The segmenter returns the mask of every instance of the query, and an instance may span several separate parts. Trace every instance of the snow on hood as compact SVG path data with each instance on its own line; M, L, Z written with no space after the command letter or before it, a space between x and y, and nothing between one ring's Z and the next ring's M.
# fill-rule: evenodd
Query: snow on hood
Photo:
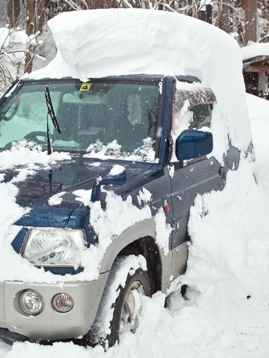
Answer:
M182 75L193 75L198 77L204 85L210 87L214 92L217 98L217 106L213 114L214 154L218 160L222 161L222 153L228 149L228 135L233 145L245 151L249 145L251 139L242 72L242 59L240 49L236 41L224 32L202 21L183 15L161 11L151 11L143 9L108 9L106 10L94 10L67 12L57 16L49 21L49 26L52 31L58 50L56 58L45 68L28 75L32 78L52 77L59 78L68 76L83 79L113 75L144 74Z

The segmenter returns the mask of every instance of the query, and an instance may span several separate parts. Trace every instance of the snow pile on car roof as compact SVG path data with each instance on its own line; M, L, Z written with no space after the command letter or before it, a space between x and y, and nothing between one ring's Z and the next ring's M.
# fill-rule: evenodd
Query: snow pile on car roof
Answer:
M109 9L105 10L95 10L67 12L53 18L48 23L54 37L58 51L57 61L63 61L67 66L60 69L62 73L72 71L78 78L101 77L112 75L141 74L163 74L167 75L190 74L201 76L201 70L206 66L212 64L218 65L220 58L226 62L231 58L225 67L232 63L235 56L232 52L239 52L238 46L227 34L204 22L183 15L161 11L152 11L140 9ZM51 66L52 76L56 75L59 69L52 71L55 66ZM235 66L242 66L235 59ZM224 56L225 50L229 55Z
M70 12L59 15L49 21L49 26L52 31L58 50L57 56L46 68L31 74L31 78L50 77L59 78L69 76L83 80L96 77L103 77L113 75L144 74L179 75L193 75L199 78L203 85L210 87L214 91L218 103L213 113L212 128L214 136L214 150L213 154L221 163L223 152L229 148L229 140L235 146L245 152L251 141L250 129L247 110L242 72L242 58L239 46L229 35L211 25L193 18L175 13L137 9L107 9Z
M49 22L58 50L65 61L70 67L75 68L79 75L88 77L90 75L98 76L130 74L137 73L164 74L182 74L182 69L186 70L186 65L195 72L199 70L207 57L203 51L211 41L206 24L199 22L199 37L197 37L197 23L193 26L194 22L187 17L161 11L157 11L118 9L83 11L71 13L65 13L53 19ZM186 58L192 59L189 64L185 64Z

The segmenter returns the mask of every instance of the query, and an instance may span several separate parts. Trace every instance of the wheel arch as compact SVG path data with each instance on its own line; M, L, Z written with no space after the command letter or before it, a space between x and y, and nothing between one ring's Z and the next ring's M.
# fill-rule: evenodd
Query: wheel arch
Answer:
M171 255L164 255L163 250L158 245L156 241L156 231L154 219L146 219L125 230L121 235L113 239L111 244L107 249L101 264L100 273L110 271L114 263L119 256L138 255L143 255L146 260L153 292L164 289L164 281L167 281L167 278L164 278L166 272L171 271L166 269L171 266Z
M141 255L145 257L147 264L148 273L150 280L151 287L152 293L154 293L162 288L162 268L161 257L158 246L156 244L155 239L149 236L147 236L138 239L132 242L121 250L115 260L120 256L128 256L133 254L137 256Z

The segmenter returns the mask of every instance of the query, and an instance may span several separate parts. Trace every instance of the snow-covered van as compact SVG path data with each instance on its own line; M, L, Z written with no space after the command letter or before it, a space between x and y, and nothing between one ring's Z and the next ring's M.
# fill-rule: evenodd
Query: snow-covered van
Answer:
M189 244L188 223L191 208L197 195L223 188L229 171L237 169L242 158L250 157L251 139L241 69L240 49L228 35L207 24L181 15L157 11L120 9L75 12L60 15L49 22L58 50L57 56L46 68L25 76L13 84L0 99L0 190L5 201L1 206L1 217L6 218L0 232L0 338L9 343L17 340L48 341L72 339L82 343L107 342L112 346L124 332L135 332L138 325L144 295L150 296L159 290L167 294L180 286L182 274L186 271ZM8 215L11 206L13 216Z

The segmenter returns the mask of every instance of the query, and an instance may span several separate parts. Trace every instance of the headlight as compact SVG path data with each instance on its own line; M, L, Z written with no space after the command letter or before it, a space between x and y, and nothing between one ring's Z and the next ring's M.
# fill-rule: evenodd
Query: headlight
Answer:
M78 267L81 263L81 254L85 247L85 236L82 230L51 228L34 228L29 230L23 243L21 255L35 265L42 266L56 266L62 265Z
M23 292L22 292L19 298L19 303L20 307L24 313L31 315L36 315L40 313L43 309L44 305L44 302L42 296L37 292L33 290L27 290Z

